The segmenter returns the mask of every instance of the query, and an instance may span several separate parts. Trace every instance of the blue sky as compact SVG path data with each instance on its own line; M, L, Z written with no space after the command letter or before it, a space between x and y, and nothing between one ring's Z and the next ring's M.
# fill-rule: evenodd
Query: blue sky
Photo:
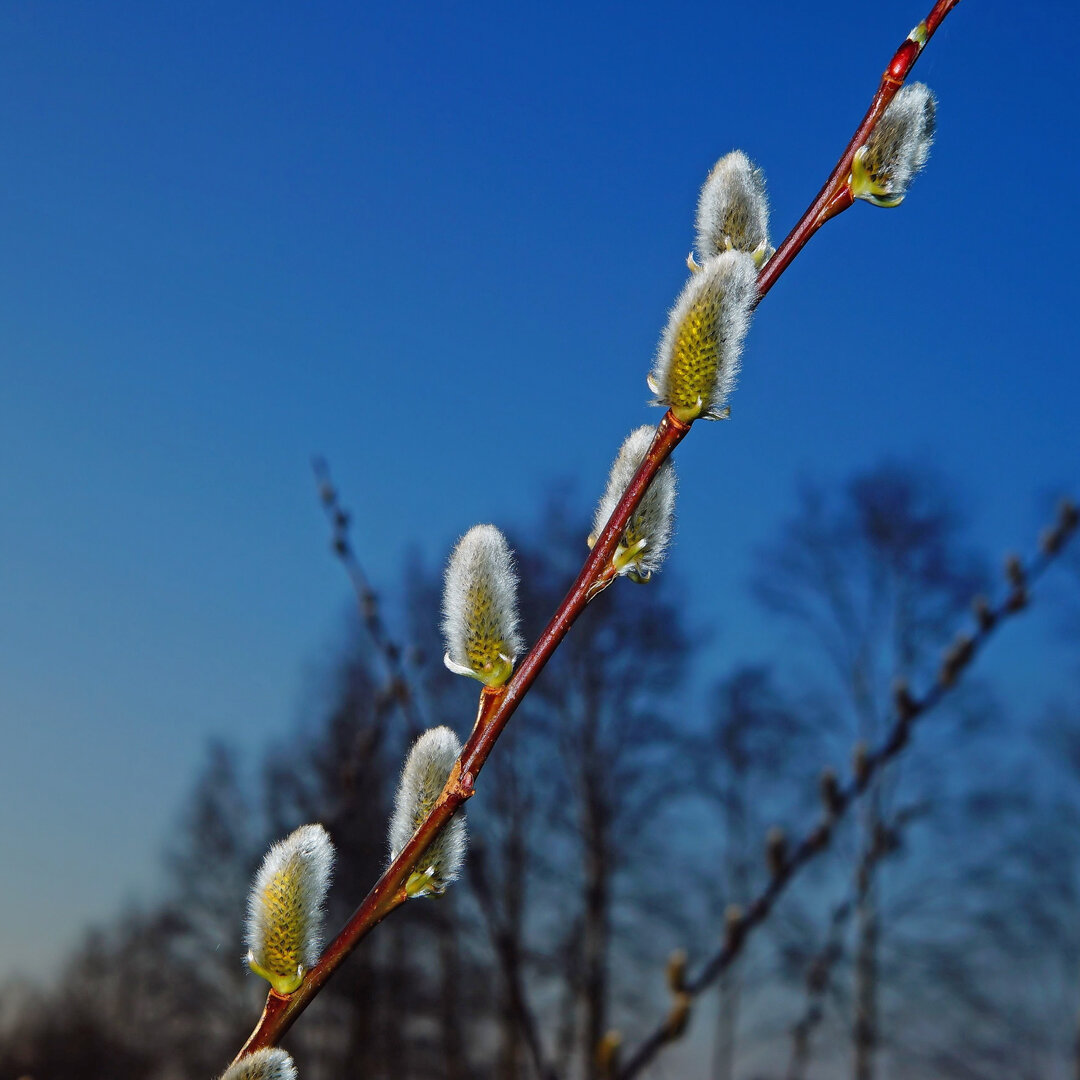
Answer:
M668 306L683 282L696 191L714 158L739 145L767 172L777 242L817 189L861 114L890 52L925 11L917 4L847 8L844 21L798 3L460 5L35 3L0 9L0 584L0 729L5 734L0 972L54 961L87 919L153 887L164 836L211 734L253 750L293 725L310 677L339 639L346 585L330 557L308 467L312 452L326 453L356 519L360 553L373 579L392 592L410 546L436 561L471 523L526 520L552 477L574 476L587 517L620 438L649 419L644 378ZM695 619L718 628L710 647L717 669L780 647L744 586L755 547L776 533L800 476L837 477L888 456L932 462L965 492L976 536L990 555L1031 541L1046 492L1080 487L1076 330L1077 156L1072 49L1080 19L1071 3L1029 5L983 0L960 5L915 69L940 97L938 137L929 167L898 211L857 206L819 235L758 311L730 424L701 425L679 451L683 495L673 562ZM1009 693L1031 702L1063 686L1064 657L1033 618L998 648Z

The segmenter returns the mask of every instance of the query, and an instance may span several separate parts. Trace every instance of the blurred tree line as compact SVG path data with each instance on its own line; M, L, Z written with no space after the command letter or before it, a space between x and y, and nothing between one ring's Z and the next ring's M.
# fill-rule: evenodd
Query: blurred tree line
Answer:
M796 834L817 812L817 776L825 765L843 773L858 742L874 745L888 719L895 679L928 679L975 594L993 585L982 561L969 548L954 497L932 474L886 464L831 490L806 486L783 533L759 555L755 592L787 637L782 669L748 665L718 677L700 716L680 689L704 675L678 600L678 565L643 589L620 582L589 608L538 683L492 759L470 811L468 874L444 898L407 904L359 948L286 1040L306 1079L603 1080L596 1049L613 1028L632 1039L665 1012L664 963L677 946L699 957L717 945L728 906L746 904L766 879L765 831L778 824ZM825 1077L1037 1078L1080 1076L1080 728L1075 701L1042 718L1010 717L971 679L935 715L775 913L766 932L695 1011L687 1038L659 1059L651 1075L737 1080ZM443 672L438 632L441 571L411 560L404 592L408 644L391 663L359 624L309 703L294 735L250 764L222 744L211 747L168 851L165 898L89 933L52 988L8 987L0 996L0 1080L179 1080L220 1074L261 1009L264 987L240 962L248 881L269 843L304 822L323 821L339 850L328 927L341 925L386 864L385 830L399 767L418 725L448 724L467 734L476 692ZM586 521L556 494L532 527L510 536L520 558L523 626L541 627L580 565Z

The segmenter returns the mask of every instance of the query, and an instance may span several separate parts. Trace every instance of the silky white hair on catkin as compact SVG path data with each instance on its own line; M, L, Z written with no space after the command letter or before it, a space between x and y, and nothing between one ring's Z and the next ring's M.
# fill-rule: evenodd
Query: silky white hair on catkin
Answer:
M735 150L718 160L710 172L700 192L696 217L696 251L700 259L706 260L730 248L750 253L760 252L763 258L769 251L769 210L763 173L741 150Z
M643 539L646 544L631 563L621 569L620 574L634 570L645 578L660 568L673 530L677 480L673 463L668 458L653 478L637 508L631 516L622 534L621 545L629 549ZM644 425L631 432L623 442L610 471L606 489L595 511L593 526L593 536L597 538L606 525L645 456L655 434L653 427Z
M292 1058L286 1051L276 1047L257 1050L242 1058L228 1069L219 1080L297 1080L297 1071Z
M742 348L757 294L757 270L753 257L747 253L731 250L706 261L699 272L692 274L672 308L658 347L655 365L649 383L655 394L652 404L693 411L695 399L700 399L700 414L710 420L724 417L724 407L737 382Z
M518 630L517 576L511 551L501 531L492 524L474 526L457 543L447 565L444 581L442 626L445 638L447 667L458 673L474 675L483 681L493 666L505 661L505 676L524 646Z
M389 830L390 860L395 859L405 847L417 828L427 817L444 788L462 748L458 738L450 727L441 726L426 731L415 742L404 763L395 797L395 804ZM467 830L463 812L459 810L422 853L414 865L414 872L429 878L422 890L409 895L439 894L459 876L467 848Z
M936 98L925 84L916 82L904 86L897 93L874 128L865 144L857 153L853 174L865 173L864 183L852 185L855 196L882 205L895 205L903 199L914 176L928 160L936 124Z
M298 981L298 969L306 970L317 962L322 948L326 898L333 868L334 847L322 824L308 824L300 827L284 839L273 844L256 873L249 896L246 940L249 950L248 963L264 970L257 972L274 982L273 976L284 985Z

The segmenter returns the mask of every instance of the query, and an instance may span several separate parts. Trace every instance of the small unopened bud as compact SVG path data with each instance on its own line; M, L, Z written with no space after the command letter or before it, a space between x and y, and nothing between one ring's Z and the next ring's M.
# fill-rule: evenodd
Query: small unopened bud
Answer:
M852 769L856 782L861 785L865 784L869 777L869 750L865 741L860 740L855 743L852 752Z
M404 764L395 798L395 806L389 829L390 861L398 856L421 823L427 818L445 787L461 750L461 745L456 735L449 727L431 728L417 739ZM406 884L407 895L412 898L440 894L459 876L467 846L467 831L462 811L458 811L418 857Z
M1005 561L1005 571L1006 577L1010 585L1017 590L1026 586L1026 573L1022 561L1018 555L1010 554Z
M669 458L662 465L650 483L641 501L626 525L612 561L619 574L629 576L634 582L645 583L661 565L672 532L676 491L676 476L673 464ZM610 471L607 487L595 513L592 533L588 542L591 548L610 518L650 447L655 430L647 425L634 430L624 441Z
M787 857L787 839L785 831L777 825L769 828L766 837L766 860L769 872L774 877L780 876L785 868Z
M615 1076L618 1070L619 1060L619 1053L624 1038L619 1031L612 1029L604 1035L596 1049L596 1061L598 1073L602 1080L609 1080Z
M279 994L289 995L300 985L305 971L315 964L321 951L325 912L324 907L334 860L334 848L322 824L304 825L270 848L256 874L249 897L246 938L248 947L247 962L252 971L266 979Z
M665 974L667 985L672 993L676 994L685 990L688 959L686 951L682 949L677 949L671 953L667 962Z
M960 634L956 639L953 644L945 650L939 675L940 682L946 686L951 685L965 666L969 663L974 651L973 641L968 635Z
M1075 502L1067 498L1062 500L1059 506L1058 515L1059 524L1066 534L1076 529L1080 523L1080 509Z
M445 573L443 607L443 629L447 647L444 662L451 671L476 678L488 686L501 686L511 676L514 661L522 647L518 626L517 599L517 577L510 548L501 532L494 525L478 525L469 530L457 544L451 556Z
M724 912L725 941L729 946L733 946L743 934L744 930L743 918L745 913L740 905L732 903L727 905Z
M972 606L975 617L980 630L986 632L993 628L996 620L996 615L987 597L979 595L974 598Z
M893 701L895 710L899 718L904 722L909 721L917 715L918 705L912 695L907 682L903 679L896 679L893 688Z
M713 166L700 193L696 218L696 253L703 262L727 250L738 250L752 255L759 268L772 253L768 236L769 210L762 171L753 164L742 151L735 150L724 156Z
M853 196L883 207L895 207L902 201L914 176L927 161L935 127L936 102L932 93L924 84L916 82L906 85L899 90L872 131L867 141L854 155L849 189Z
M258 1050L243 1057L227 1069L219 1080L297 1080L297 1071L290 1055L284 1050L275 1047Z
M1062 548L1072 531L1076 526L1079 512L1074 504L1067 500L1062 500L1055 523L1044 530L1040 538L1040 545L1043 552L1051 556L1057 554Z
M743 341L748 328L753 303L757 295L755 265L752 257L742 252L726 251L705 263L700 272L691 277L673 307L659 346L654 370L648 381L655 395L654 404L669 407L676 417L686 424L701 416L719 420L736 381Z
M689 1020L692 1001L691 996L684 991L676 994L670 1011L665 1021L664 1032L667 1040L674 1040L680 1037L685 1031Z
M829 767L822 771L819 782L819 791L823 807L828 818L832 819L838 816L842 809L842 799L838 779L835 771Z

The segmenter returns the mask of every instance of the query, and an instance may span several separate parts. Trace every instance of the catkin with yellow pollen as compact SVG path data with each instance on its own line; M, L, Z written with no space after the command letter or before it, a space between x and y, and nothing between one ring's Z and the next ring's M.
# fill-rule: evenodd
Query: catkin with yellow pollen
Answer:
M283 840L272 845L256 874L249 897L247 926L248 964L252 971L269 981L278 994L289 994L299 986L305 971L317 962L322 946L325 899L329 886L334 856L333 846L324 828L317 823L300 827Z
M478 525L469 530L456 545L446 568L443 599L443 629L446 642L445 664L452 671L475 678L489 686L501 686L511 675L515 659L523 646L518 630L517 599L517 578L510 549L501 532L494 525Z
M672 309L658 349L656 363L648 382L655 395L653 404L666 406L684 423L698 418L719 419L726 415L725 403L736 382L742 348L756 294L756 267L752 255L730 249L710 259L690 278Z

